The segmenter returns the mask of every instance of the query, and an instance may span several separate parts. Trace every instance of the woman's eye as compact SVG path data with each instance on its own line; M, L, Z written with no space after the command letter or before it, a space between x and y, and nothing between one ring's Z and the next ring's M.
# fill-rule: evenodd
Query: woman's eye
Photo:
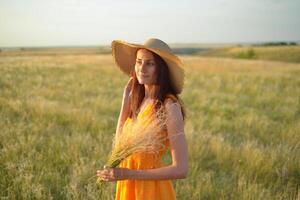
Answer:
M156 64L153 62L145 62L145 65L148 66L153 66ZM142 65L143 62L140 60L136 60L136 62L138 65Z
M151 62L149 63L148 64L148 65L153 66L156 64L152 62Z

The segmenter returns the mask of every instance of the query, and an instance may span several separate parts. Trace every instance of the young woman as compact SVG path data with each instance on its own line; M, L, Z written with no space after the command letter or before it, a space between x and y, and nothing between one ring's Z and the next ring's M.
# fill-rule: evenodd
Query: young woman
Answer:
M117 134L122 134L122 128L126 126L135 119L141 117L146 117L163 105L167 115L167 123L166 130L163 130L168 139L165 144L165 150L159 151L159 155L155 155L148 153L140 153L132 155L122 161L118 168L106 168L103 170L97 170L97 175L106 181L117 181L116 200L170 200L176 199L176 195L170 179L181 179L186 178L188 170L188 155L187 144L184 131L184 120L185 114L182 102L179 100L178 95L182 91L184 80L184 74L183 65L179 58L173 54L169 46L164 42L158 39L151 38L146 41L144 45L134 44L116 40L112 42L112 50L113 56L117 65L124 72L130 76L130 78L123 92L123 99L117 127ZM161 159L168 149L170 147L172 158L172 164L167 166L161 164Z

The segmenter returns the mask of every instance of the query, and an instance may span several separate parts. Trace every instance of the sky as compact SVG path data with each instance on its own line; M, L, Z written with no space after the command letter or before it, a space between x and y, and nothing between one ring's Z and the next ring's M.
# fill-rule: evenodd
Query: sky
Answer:
M237 43L283 41L300 41L300 0L185 0L180 1L166 0L68 0L0 0L0 47L19 47L54 46L109 45L114 38L134 43L142 43L149 38L158 38L168 43Z

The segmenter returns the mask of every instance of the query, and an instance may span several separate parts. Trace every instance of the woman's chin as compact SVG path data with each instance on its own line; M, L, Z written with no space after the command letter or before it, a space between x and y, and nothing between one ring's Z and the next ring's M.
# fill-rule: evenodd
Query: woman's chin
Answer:
M152 81L146 78L147 79L141 78L137 78L137 79L139 83L140 84L147 85L151 85L154 83Z
M143 79L138 79L139 84L148 84L146 83L148 82Z

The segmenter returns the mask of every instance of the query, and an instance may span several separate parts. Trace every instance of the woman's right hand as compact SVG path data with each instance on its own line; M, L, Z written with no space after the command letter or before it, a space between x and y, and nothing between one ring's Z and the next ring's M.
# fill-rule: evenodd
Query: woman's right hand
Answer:
M131 76L127 83L124 89L123 95L123 99L124 98L128 99L131 94L130 95L131 91L131 90L133 82L133 78Z
M131 76L130 78L125 86L123 93L123 103L126 105L130 104L129 103L130 98L131 94L131 90L133 82L133 78Z

